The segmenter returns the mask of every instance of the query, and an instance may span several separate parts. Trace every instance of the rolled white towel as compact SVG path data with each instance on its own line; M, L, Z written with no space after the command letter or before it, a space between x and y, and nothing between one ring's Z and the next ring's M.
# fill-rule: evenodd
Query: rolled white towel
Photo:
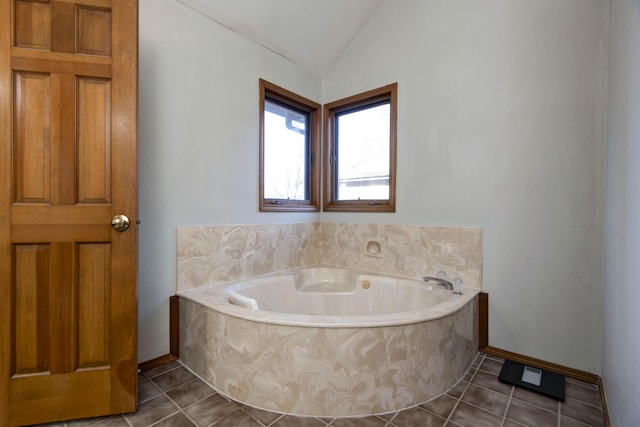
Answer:
M240 294L232 290L229 294L229 303L254 310L259 310L258 302L254 299Z

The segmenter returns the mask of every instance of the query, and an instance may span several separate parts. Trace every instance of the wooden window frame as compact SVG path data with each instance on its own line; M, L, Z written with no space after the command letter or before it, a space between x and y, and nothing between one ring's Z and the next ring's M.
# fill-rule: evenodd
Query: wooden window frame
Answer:
M397 124L397 82L389 85L329 103L324 106L324 143L323 180L324 187L323 210L331 212L395 212L396 206L396 146ZM337 162L331 160L334 155L336 142L334 133L336 114L366 106L387 99L390 103L390 131L389 200L337 200L335 184L337 171L335 166Z
M321 110L321 105L265 80L259 78L259 208L259 212L320 212L320 151L321 147L320 138L321 127L319 115ZM265 153L264 128L265 99L271 99L310 114L309 139L309 155L307 159L308 174L309 200L295 200L264 198L264 157Z

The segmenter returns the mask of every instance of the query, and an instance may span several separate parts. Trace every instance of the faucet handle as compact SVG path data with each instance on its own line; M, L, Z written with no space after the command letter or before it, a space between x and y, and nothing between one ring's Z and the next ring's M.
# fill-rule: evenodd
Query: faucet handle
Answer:
M447 273L441 270L435 275L439 278L443 279L447 279Z
M462 295L462 288L464 283L463 282L459 277L457 277L453 280L454 290L453 288L453 293L457 295Z

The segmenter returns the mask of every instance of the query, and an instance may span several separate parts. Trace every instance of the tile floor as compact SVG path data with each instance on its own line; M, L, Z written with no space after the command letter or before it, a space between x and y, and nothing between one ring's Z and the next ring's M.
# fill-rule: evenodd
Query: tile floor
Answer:
M398 412L361 418L307 418L284 415L256 409L225 399L178 362L172 362L140 374L139 379L139 406L136 413L108 417L47 424L46 427L194 427L386 427L428 427L432 426L513 427L531 426L540 427L566 427L604 426L603 416L598 386L566 378L566 400L562 403L529 391L499 382L498 377L503 361L499 359L480 353L462 380L444 394L425 404Z

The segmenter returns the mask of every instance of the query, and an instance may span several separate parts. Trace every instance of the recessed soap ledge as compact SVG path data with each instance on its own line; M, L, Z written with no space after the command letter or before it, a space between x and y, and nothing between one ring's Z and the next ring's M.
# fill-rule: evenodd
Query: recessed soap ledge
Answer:
M379 240L368 240L365 246L365 250L364 255L367 256L372 257L383 258L383 247Z

